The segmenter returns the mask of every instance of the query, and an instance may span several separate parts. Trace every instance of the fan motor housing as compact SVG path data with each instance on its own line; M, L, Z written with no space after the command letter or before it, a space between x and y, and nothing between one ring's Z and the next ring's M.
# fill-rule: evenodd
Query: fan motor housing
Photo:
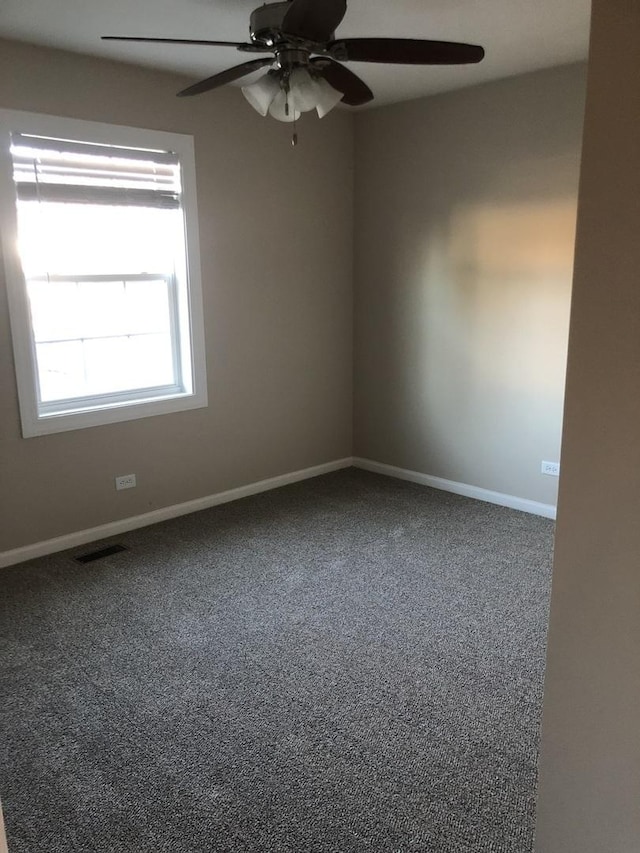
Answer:
M251 40L267 46L271 46L276 43L281 35L281 28L286 12L289 7L289 2L276 2L278 3L266 4L256 9L251 13L250 20L250 34Z
M277 44L293 40L295 43L301 39L290 39L283 32L282 28L285 16L291 4L288 0L284 2L278 2L266 4L254 10L250 17L250 38L253 43L271 47Z

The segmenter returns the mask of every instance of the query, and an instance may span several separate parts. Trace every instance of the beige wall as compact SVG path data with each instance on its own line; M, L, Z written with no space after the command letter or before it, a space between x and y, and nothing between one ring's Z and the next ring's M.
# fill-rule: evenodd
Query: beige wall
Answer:
M588 86L567 381L563 454L545 694L537 840L537 853L637 853L640 849L640 91L640 4L627 0L594 0L591 56Z
M545 503L556 503L557 480L540 475L541 460L559 460L562 408L586 66L576 64L360 114L356 118L356 305L354 451L357 455L409 469Z
M4 282L0 289L0 551L5 550L349 455L351 450L353 123L350 115L337 112L321 121L305 117L300 126L300 145L293 151L288 127L262 119L246 103L238 90L228 89L193 99L176 99L175 94L186 82L177 76L9 42L0 42L0 107L19 109L191 134L195 137L210 403L207 409L23 440L20 433ZM135 471L139 485L135 490L115 493L113 476Z
M6 836L2 811L1 804L0 807L0 853L8 853L7 847Z
M8 853L7 848L6 836L2 811L1 804L0 807L0 853Z

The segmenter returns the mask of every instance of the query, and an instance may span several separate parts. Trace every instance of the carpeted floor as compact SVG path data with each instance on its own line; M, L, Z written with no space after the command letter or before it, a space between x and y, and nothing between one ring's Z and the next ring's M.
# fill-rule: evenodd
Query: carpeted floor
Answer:
M67 553L40 559L0 573L2 646L0 783L11 853L416 853L528 853L532 849L538 733L543 675L553 524L543 519L351 469L123 535L127 551L81 566Z

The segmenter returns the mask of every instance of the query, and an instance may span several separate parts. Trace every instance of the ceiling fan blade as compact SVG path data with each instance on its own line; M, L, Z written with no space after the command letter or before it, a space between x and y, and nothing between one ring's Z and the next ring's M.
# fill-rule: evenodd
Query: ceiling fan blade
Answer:
M396 64L415 64L438 65L478 63L483 59L485 52L481 46L461 43L424 40L385 38L355 38L332 41L327 48L330 56L341 61L354 61Z
M304 38L310 41L323 43L329 40L344 17L346 10L346 0L292 0L283 20L282 31L287 34Z
M177 97L193 96L214 89L231 82L267 65L271 65L274 61L272 57L256 59L231 68L205 79L179 92Z
M328 83L340 92L344 93L342 100L345 104L353 106L360 106L372 100L374 96L368 85L347 68L339 63L327 57L318 57L311 60L311 64L316 72L320 73Z
M101 40L108 40L130 42L143 42L173 44L185 44L234 47L241 50L254 48L254 45L242 43L226 41L208 40L146 37L120 36L107 35L109 36L101 36ZM264 48L265 52L270 48Z

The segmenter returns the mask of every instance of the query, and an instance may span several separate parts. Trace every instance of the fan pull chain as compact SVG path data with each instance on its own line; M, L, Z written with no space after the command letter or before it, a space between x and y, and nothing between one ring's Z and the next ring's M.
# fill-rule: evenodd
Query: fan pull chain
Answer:
M285 93L285 115L288 117L290 114L289 95L290 91L288 78L285 83L284 91ZM298 143L297 125L297 121L294 109L293 126L293 131L291 143L292 147L296 147Z

